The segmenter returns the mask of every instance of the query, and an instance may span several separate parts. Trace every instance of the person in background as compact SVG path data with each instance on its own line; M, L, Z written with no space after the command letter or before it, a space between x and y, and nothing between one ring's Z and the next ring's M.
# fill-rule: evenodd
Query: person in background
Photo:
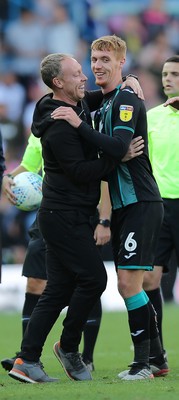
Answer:
M1 196L1 191L2 179L5 168L5 161L3 152L2 139L1 130L0 132L0 194ZM1 282L1 270L2 258L2 254L1 237L1 228L0 230L0 284Z
M3 174L6 168L5 165L5 160L3 150L2 139L2 135L0 130L0 192L1 194L1 190L2 182Z
M166 60L163 65L162 72L162 83L164 92L168 99L165 104L161 104L151 109L147 113L149 151L149 155L151 162L154 175L158 184L161 195L163 199L164 207L164 218L155 255L154 266L152 273L146 272L144 278L144 287L152 302L156 310L158 317L158 326L161 340L163 347L162 321L163 315L162 308L162 298L160 289L162 274L168 272L170 260L174 249L175 250L177 262L179 266L179 233L178 229L179 225L179 175L178 177L179 147L178 133L179 129L179 115L177 98L176 97L179 93L179 55L174 55Z
M45 245L43 241L38 228L37 221L35 221L29 230L30 238L21 274L27 278L25 297L22 312L22 336L24 335L30 316L42 293L46 285L47 275L46 277L45 256ZM21 163L8 174L3 176L2 189L8 199L13 206L17 203L11 187L14 185L13 178L20 173L27 171L38 173L40 173L42 167L41 142L31 134L29 138L27 147L24 153ZM9 371L12 367L14 360L17 358L18 352L15 357L4 359L0 361L3 368Z
M21 84L26 88L29 83L33 78L38 77L38 68L41 57L43 57L46 51L45 48L45 28L41 20L36 17L35 10L26 3L28 2L23 2L22 6L19 9L19 18L9 21L4 30L3 41L6 51L5 53L4 68L10 65L12 70L16 75Z

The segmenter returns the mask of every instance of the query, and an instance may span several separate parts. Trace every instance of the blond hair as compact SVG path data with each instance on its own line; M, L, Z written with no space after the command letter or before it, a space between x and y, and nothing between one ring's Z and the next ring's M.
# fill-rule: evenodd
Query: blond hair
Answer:
M117 57L125 57L127 49L126 42L119 37L115 35L105 35L107 36L103 36L93 41L91 45L91 50L97 50L102 51L106 50L108 51L113 50L116 54Z

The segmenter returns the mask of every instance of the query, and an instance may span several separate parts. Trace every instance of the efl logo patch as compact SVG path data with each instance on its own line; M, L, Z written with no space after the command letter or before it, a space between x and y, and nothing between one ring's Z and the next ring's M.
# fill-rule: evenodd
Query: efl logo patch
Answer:
M121 120L121 121L126 122L130 121L132 118L133 110L133 106L127 105L121 105L119 111L120 109L120 113L119 116Z

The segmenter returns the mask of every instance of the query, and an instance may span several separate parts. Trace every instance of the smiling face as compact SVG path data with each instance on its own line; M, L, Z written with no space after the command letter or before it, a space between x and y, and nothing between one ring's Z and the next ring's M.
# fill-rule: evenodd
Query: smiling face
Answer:
M58 95L57 95L59 99L73 105L76 105L79 100L83 99L85 92L85 82L87 81L87 77L83 74L81 66L75 59L68 57L70 58L65 58L62 62L62 75L59 77L54 78L54 81L55 85L58 89Z
M91 68L95 77L95 83L102 88L103 93L106 93L111 91L120 83L122 78L121 73L121 65L122 60L116 58L116 56L113 50L111 51L101 51L93 50L91 56Z
M171 61L173 62L166 62L163 67L162 74L162 82L165 95L169 98L171 97L178 96L179 94L179 62L175 62Z
M96 80L95 83L102 88L102 92L105 94L113 90L118 84L122 82L122 74L121 76L122 67L125 62L126 50L126 46L124 41L117 37L113 36L107 36L96 40L92 43L91 52L91 68Z

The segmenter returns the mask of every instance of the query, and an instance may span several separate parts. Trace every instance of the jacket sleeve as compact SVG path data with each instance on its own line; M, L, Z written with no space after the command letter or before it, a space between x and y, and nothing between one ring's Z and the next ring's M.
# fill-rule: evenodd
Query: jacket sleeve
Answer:
M140 106L140 102L134 94L128 93L121 91L119 97L115 100L112 111L112 118L111 122L112 126L112 134L113 135L109 136L109 132L104 132L108 134L102 134L94 129L90 127L84 122L81 123L78 129L79 134L92 144L109 156L120 161L124 156L127 152L133 136L135 129L136 121ZM121 107L123 104L131 107L131 116L130 120L126 122L121 111Z
M96 111L99 108L101 103L103 99L103 95L101 90L95 90L91 91L85 92L85 100L90 110L90 112Z
M82 145L81 139L76 129L72 128L67 122L63 121L63 130L58 122L56 124L56 131L50 134L47 139L50 147L60 168L74 181L78 183L84 183L93 181L101 179L106 179L106 175L114 169L115 165L114 161L109 157L99 158L91 160L86 160L83 150ZM57 133L57 128L59 129Z

